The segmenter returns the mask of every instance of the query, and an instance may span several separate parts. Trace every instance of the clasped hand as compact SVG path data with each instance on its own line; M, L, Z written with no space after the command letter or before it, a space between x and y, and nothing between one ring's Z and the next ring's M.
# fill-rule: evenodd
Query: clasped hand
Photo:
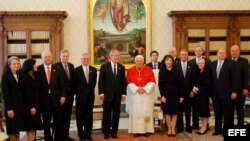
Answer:
M142 94L146 91L142 88L144 87L139 87L137 90L137 92L140 94Z

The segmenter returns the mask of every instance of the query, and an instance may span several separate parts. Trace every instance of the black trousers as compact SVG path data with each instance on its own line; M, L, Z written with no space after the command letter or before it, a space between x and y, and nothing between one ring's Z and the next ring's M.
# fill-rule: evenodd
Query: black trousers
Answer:
M119 122L120 114L121 101L119 101L114 98L112 101L104 101L103 106L103 132L105 136L109 136L111 132L112 135L116 135L118 131ZM112 130L109 128L112 127Z
M191 119L191 113L192 99L189 97L185 98L184 99L184 100L179 106L177 120L177 126L178 130L183 130L184 128L183 115L183 111L185 114L186 129L187 128L191 128L191 123L190 125Z
M236 109L237 117L237 124L241 126L242 125L244 125L244 120L245 114L244 109L246 96L239 93L236 98L236 99L232 101L233 103L232 102L233 106L233 109L231 115L232 116L231 119L232 124L234 124L234 113Z
M232 125L231 120L232 104L232 100L230 99L225 99L213 98L213 103L215 119L215 131L218 132L222 132L222 129L228 127ZM223 122L222 120L223 117ZM223 128L222 126L223 124Z
M91 136L92 129L93 125L93 104L94 104L93 100L89 100L84 104L76 104L76 116L77 126L78 136L82 139L86 138L90 138Z
M62 113L63 120L62 123L63 129L62 133L63 131L63 136L66 137L70 136L69 135L70 121L71 120L72 108L74 99L73 95L71 95L67 97L65 102L61 109Z
M191 109L192 111L192 126L194 127L198 127L199 129L199 117L197 113L197 106L196 101L197 103L197 98L198 97L194 96L191 101L192 101Z
M50 94L48 94L48 95L44 100L42 104L42 115L43 119L44 133L44 139L50 141L54 140L58 140L62 138L63 133L62 132L61 112L60 107L55 107L52 101L52 98ZM54 131L54 137L53 139L52 135L51 131ZM52 120L53 118L53 122Z

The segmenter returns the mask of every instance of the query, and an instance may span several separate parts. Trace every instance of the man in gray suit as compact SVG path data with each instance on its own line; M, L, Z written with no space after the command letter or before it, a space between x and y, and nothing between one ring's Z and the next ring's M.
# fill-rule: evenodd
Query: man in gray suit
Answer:
M214 61L211 65L213 82L213 92L212 96L214 108L215 120L215 131L213 134L214 136L222 134L222 130L224 127L225 129L231 125L231 121L232 101L237 98L238 84L238 78L236 66L235 62L232 61L228 59L226 59L226 49L224 48L219 48L217 52L217 54L218 60ZM222 124L222 122L224 126L222 129Z

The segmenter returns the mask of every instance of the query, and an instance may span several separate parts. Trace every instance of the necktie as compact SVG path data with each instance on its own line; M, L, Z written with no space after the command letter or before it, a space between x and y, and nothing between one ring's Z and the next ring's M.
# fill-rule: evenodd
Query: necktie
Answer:
M117 72L116 68L116 64L114 64L114 72L113 70L114 74L114 78L116 78Z
M49 85L50 83L51 73L50 68L51 67L47 66L47 79Z
M69 69L68 70L68 65L69 64L65 63L65 72L68 78L70 78Z
M187 64L183 63L182 68L184 78L185 78L186 72L186 65Z
M153 69L156 69L156 63L154 63Z
M218 80L220 72L222 65L222 61L220 60L218 60L217 71L216 69L217 77Z
M89 83L89 71L87 65L85 68L85 75L87 83Z

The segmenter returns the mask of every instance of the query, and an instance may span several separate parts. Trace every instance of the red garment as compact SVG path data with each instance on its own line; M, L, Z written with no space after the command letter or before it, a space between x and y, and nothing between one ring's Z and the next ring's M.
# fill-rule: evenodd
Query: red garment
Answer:
M147 66L144 66L141 70L137 70L135 66L131 67L127 72L127 84L133 83L137 86L139 86L144 87L147 83L152 82L156 83L155 82L155 80L153 72L151 68Z

